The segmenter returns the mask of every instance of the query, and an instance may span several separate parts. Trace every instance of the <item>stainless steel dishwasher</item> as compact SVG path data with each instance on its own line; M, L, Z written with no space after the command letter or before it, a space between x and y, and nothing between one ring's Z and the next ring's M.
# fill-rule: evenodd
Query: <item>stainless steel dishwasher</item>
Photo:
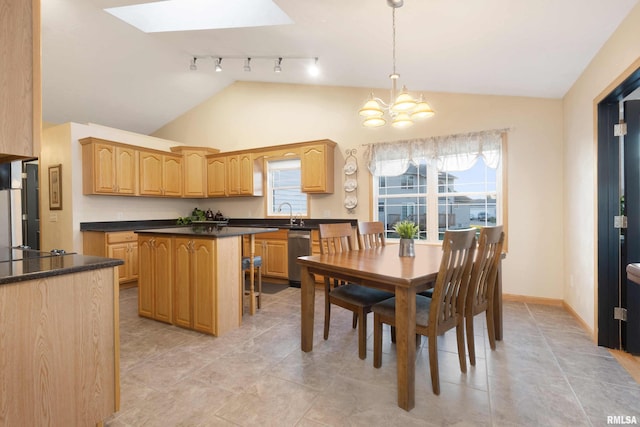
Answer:
M288 277L290 286L300 287L301 283L301 268L296 259L301 256L311 255L312 251L311 246L311 232L308 230L288 230Z

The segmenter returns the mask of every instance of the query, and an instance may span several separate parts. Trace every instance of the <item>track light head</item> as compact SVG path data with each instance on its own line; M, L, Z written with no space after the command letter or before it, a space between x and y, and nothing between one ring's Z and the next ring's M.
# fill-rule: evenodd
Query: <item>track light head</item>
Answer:
M191 71L196 71L198 69L197 66L196 61L197 63L197 58L195 57L193 57L190 64L190 67L189 67Z
M218 72L222 72L221 61L222 63L222 59L221 57L216 60L215 71Z
M251 72L251 64L250 66L251 58L249 57L245 60L244 71L247 72Z
M313 77L317 77L320 73L320 70L317 64L318 63L318 59L317 56L314 60L313 64L310 65L308 69L309 74Z
M274 72L277 73L283 72L282 71L281 65L283 57L280 57L279 58L275 60Z

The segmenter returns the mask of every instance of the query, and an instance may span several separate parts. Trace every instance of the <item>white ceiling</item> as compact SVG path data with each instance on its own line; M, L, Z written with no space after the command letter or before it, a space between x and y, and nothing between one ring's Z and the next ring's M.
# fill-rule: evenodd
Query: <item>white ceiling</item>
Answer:
M150 133L212 96L236 80L381 88L388 88L391 69L391 10L384 0L275 0L276 4L294 21L292 25L146 34L107 13L102 9L143 2L142 0L42 0L43 119L49 123L90 122L146 134ZM638 0L405 0L405 5L397 11L397 70L411 91L448 92L561 98ZM270 57L319 57L320 76L312 79L305 70L307 62L299 60L282 61L283 73L274 74L271 60L252 60L252 72L243 72L243 60L223 60L224 72L215 74L213 60L199 60L199 71L189 71L190 58L195 55Z

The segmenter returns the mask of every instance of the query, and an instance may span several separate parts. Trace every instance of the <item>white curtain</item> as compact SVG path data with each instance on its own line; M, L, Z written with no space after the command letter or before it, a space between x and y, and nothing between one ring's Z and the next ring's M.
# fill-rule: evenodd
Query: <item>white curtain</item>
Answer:
M439 171L448 172L463 171L471 168L481 156L484 160L486 165L491 168L497 168L500 162L502 142L502 137L509 129L497 129L463 134L422 138L417 139L375 143L368 146L365 156L369 170L375 176L397 176L405 173L411 162L417 166L421 160L436 160Z

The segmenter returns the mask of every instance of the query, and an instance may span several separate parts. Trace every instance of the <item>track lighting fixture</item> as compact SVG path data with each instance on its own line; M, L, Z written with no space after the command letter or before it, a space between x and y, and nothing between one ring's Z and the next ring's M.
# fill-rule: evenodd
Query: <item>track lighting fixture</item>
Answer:
M246 72L256 71L252 69L252 63L255 63L255 60L274 60L273 72L278 73L282 73L282 63L285 59L289 61L302 60L307 64L311 61L310 65L306 65L309 75L316 78L320 73L318 65L319 57L285 57L281 56L277 57L269 56L242 56L244 57L235 56L203 55L195 55L191 57L189 69L193 71L199 70L203 62L200 60L211 59L214 61L215 72L223 72L222 63L223 59L228 60L243 60L243 70ZM258 71L262 70L258 65Z

